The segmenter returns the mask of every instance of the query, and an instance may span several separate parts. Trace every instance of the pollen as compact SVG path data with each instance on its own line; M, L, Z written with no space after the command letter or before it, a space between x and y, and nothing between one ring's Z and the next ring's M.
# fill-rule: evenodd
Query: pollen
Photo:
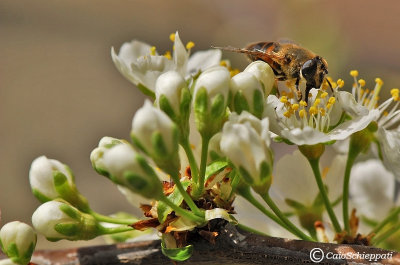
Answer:
M318 113L318 109L314 106L311 106L309 109L309 113L310 115L314 115Z
M301 118L306 117L307 114L305 109L301 109L299 112L299 117Z
M280 102L285 103L287 103L288 102L287 97L288 96L283 96L280 98Z
M155 56L156 54L156 47L154 46L153 45L150 49L150 55Z
M335 97L330 97L328 101L328 103L333 104L335 103L336 99Z
M170 51L166 51L164 55L167 59L171 60L172 58L171 52Z
M364 87L366 83L364 79L359 79L358 82L361 87Z
M221 60L223 61L220 61L220 66L227 67L228 67L228 65L226 61L225 60Z
M294 111L297 111L299 108L299 104L295 103L296 104L292 104L291 107Z
M383 83L382 79L378 77L378 78L375 79L375 82L378 84L376 85L382 86L383 84Z
M173 43L175 40L175 36L176 34L175 33L171 33L169 36L169 38Z
M344 81L342 79L338 79L337 82L336 81L338 87L341 88L344 86Z
M322 98L326 98L328 95L328 93L327 92L323 92L320 97Z
M352 70L351 72L350 70L350 75L354 77L357 77L359 73L358 72L357 70Z
M307 103L303 100L301 100L299 104L304 107L308 106L307 105Z
M319 111L322 116L325 116L326 114L326 110L323 108L319 108Z
M314 102L315 103L312 105L317 106L321 103L321 99L317 98Z
M285 117L290 118L291 114L291 112L289 111L284 112L283 114Z
M186 49L188 50L192 49L195 45L195 43L191 41L189 41L186 45Z

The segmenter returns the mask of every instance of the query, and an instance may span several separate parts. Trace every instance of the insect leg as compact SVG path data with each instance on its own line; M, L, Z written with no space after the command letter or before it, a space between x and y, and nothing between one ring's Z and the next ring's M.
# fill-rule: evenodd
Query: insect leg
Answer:
M302 100L302 94L300 90L299 89L299 84L300 78L297 78L295 84L296 89L297 93L297 100L300 101Z
M309 93L312 88L312 86L307 83L306 85L305 94L305 101L308 105L308 101Z
M326 78L326 80L330 88L332 93L334 92L331 84L329 80Z

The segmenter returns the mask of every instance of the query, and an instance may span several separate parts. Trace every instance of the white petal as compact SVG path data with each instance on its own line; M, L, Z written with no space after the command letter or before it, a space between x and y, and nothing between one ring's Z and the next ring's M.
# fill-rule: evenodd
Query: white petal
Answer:
M211 50L199 51L198 51L194 53L190 57L188 61L187 68L187 74L196 74L199 70L203 71L211 67L219 65L221 58L222 54L221 50L217 49L209 49Z
M173 59L175 66L174 70L175 70L181 74L181 75L185 76L187 63L189 56L189 54L179 37L178 31L177 33L176 31L174 43L174 48Z
M368 109L360 104L357 103L354 97L351 93L344 91L337 91L336 94L337 100L343 110L347 112L350 116L354 117L363 116L368 114Z
M379 128L377 135L377 137L381 146L383 158L383 161L386 167L395 175L398 180L400 180L400 131L392 130L387 130L383 128Z

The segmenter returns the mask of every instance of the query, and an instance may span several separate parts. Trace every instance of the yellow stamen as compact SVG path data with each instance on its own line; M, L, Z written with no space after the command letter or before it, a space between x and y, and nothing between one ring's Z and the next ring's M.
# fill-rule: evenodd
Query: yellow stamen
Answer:
M154 46L153 45L150 49L150 55L155 56L156 54L156 47Z
M330 97L328 101L330 104L334 104L336 100L335 97Z
M354 77L357 77L358 75L358 71L356 70L352 70L351 72L350 70L350 75Z
M326 105L327 110L328 109L330 109L331 108L333 104L329 103Z
M303 100L301 100L299 104L304 107L308 106L307 105L307 103Z
M375 81L379 86L382 86L383 84L383 82L381 78L376 78Z
M329 167L325 167L324 169L323 167L322 174L322 178L325 179L330 169Z
M361 80L358 80L359 85L362 87L364 87L366 83L364 79L359 79Z
M388 112L386 111L384 111L383 115L386 116L388 115Z
M325 116L326 112L327 111L323 108L319 108L319 111L322 116Z
M289 92L287 96L289 99L295 98L294 97L294 93L293 92Z
M287 111L283 113L284 116L288 118L292 115L291 114L290 111Z
M306 113L305 109L303 109L299 111L299 117L301 118L305 117L307 113Z
M326 98L328 95L328 93L327 92L323 92L320 97L322 98Z
M175 33L171 33L169 37L169 38L173 43L175 40L175 36L176 34Z
M336 81L338 87L341 88L344 86L344 81L342 79L338 79L337 82Z
M398 88L394 88L390 90L391 95L398 94L399 94L400 90Z
M239 69L233 69L231 70L230 71L230 76L232 77L241 72L240 71Z
M164 55L167 59L171 60L172 58L171 52L170 51L166 51Z
M220 61L220 65L224 67L227 67L228 66L226 61L224 60L222 61Z
M299 108L299 104L295 103L296 104L292 104L291 108L293 109L291 110L297 111Z
M195 43L191 41L189 41L186 45L186 49L188 50L192 49L195 45Z
M318 113L318 111L316 107L315 106L311 106L309 109L309 113L310 115L314 115Z
M283 103L287 103L288 101L286 96L282 96L280 99L281 102Z
M318 98L317 100L316 98L313 105L316 106L320 104L321 100L321 99Z

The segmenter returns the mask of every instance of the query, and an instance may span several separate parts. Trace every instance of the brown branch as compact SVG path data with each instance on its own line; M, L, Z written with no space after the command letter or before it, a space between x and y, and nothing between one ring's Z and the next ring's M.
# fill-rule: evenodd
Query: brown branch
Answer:
M324 259L319 264L400 264L400 253L376 248L356 245L344 245L320 243L261 236L237 230L234 226L228 224L221 232L214 245L199 237L194 244L195 249L192 257L187 261L179 264L249 264L312 264L310 257L310 251L314 248L319 248L325 253L350 255L348 259ZM43 250L35 252L32 261L41 265L94 265L151 264L174 264L161 253L159 240L152 241L88 247L62 250ZM376 260L370 256L363 259L355 259L350 256L358 252L362 254L391 254L392 258L381 258Z

